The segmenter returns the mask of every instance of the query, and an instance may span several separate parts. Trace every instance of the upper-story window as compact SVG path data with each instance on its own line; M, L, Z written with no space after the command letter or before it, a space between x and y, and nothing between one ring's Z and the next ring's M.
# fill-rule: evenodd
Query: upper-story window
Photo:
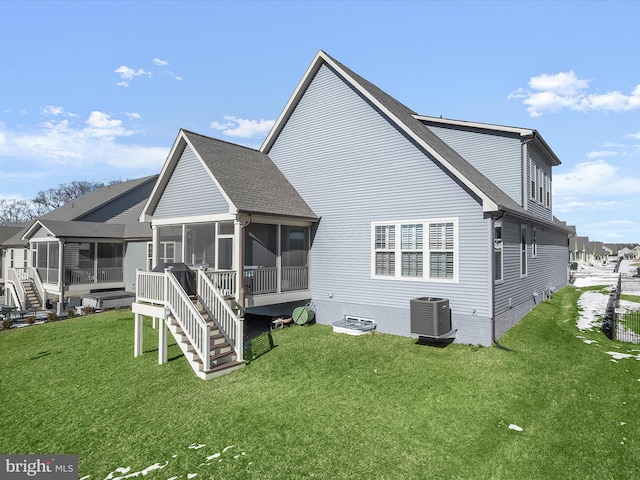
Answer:
M529 182L530 180L529 198L534 201L547 208L551 208L551 183L550 176L538 165L532 160L530 160Z

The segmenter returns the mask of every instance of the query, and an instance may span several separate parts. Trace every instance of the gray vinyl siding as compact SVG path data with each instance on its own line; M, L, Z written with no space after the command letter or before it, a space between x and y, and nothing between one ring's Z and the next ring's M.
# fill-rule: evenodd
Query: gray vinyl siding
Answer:
M522 222L516 219L506 219L502 220L504 281L495 285L495 299L496 339L502 335L525 315L538 303L548 297L550 291L555 291L567 285L567 233L529 222ZM520 234L522 224L527 226L527 276L521 277L520 250ZM535 226L536 231L537 249L537 256L532 258L532 231Z
M128 242L125 246L123 279L125 284L125 290L131 292L135 292L136 274L136 269L147 270L147 241L142 241L138 242Z
M188 145L182 154L172 175L153 214L153 219L166 219L189 216L203 215L219 213L228 213L230 209L229 205L220 191L190 147Z
M381 332L410 336L410 299L422 296L449 298L454 324L458 329L457 342L491 344L491 273L488 247L490 240L490 221L484 219L481 204L393 126L365 100L344 83L331 69L322 66L268 154L321 220L312 245L310 259L310 282L318 322L329 324L348 314L375 319ZM371 222L433 219L442 217L458 219L459 237L459 283L440 283L433 281L384 280L371 278Z
M428 125L430 129L464 158L519 204L523 206L522 195L522 149L520 139L510 136Z

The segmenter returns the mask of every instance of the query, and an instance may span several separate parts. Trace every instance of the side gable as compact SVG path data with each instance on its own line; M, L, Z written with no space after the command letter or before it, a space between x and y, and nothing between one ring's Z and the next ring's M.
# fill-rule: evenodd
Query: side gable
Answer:
M321 67L325 65L342 78L392 124L429 155L468 189L481 199L484 211L498 211L502 205L507 208L519 210L519 205L439 138L414 118L415 113L402 104L325 53L321 51L318 53L261 147L261 151L268 153L312 81Z
M186 145L179 158L164 189L153 214L154 219L161 219L229 213L233 208L231 203L223 194L212 178L210 173L194 150L190 145Z
M256 150L187 131L181 130L151 194L142 211L140 219L144 221L200 217L211 215L246 213L294 217L315 221L317 216L267 155Z

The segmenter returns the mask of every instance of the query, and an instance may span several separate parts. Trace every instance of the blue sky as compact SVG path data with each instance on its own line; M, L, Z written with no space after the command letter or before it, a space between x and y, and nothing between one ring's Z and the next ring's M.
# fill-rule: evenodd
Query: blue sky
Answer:
M0 1L0 198L32 198L38 191L72 180L130 179L158 173L180 128L257 148L320 48L420 114L536 129L564 163L553 170L554 215L577 227L578 234L606 242L640 242L640 67L637 32L640 2L403 1L170 2Z

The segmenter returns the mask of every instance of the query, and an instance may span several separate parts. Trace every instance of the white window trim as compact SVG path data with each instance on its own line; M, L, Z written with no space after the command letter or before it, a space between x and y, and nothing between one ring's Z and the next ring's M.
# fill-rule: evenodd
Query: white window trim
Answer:
M371 269L371 278L378 280L393 280L413 282L454 283L459 283L459 221L457 217L448 217L444 218L414 219L400 220L378 221L371 223L371 241L370 245ZM454 259L453 278L430 277L429 248L429 224L453 223L453 253ZM423 277L416 277L402 276L401 235L401 225L423 224ZM375 230L377 226L389 226L392 225L395 227L395 275L376 275L376 265Z
M504 281L504 232L502 229L502 220L498 220L494 222L494 244L493 261L495 261L495 253L500 250L501 256L501 264L500 268L501 276L499 279L495 277L495 265L494 268L494 282L497 284L502 284ZM495 228L501 228L501 238L496 240L495 236Z
M530 199L535 201L537 192L537 185L536 166L534 161L530 159L530 169L529 173L530 179L529 183L530 193Z
M538 253L537 232L536 226L532 228L531 243L531 256L532 258L536 258Z

